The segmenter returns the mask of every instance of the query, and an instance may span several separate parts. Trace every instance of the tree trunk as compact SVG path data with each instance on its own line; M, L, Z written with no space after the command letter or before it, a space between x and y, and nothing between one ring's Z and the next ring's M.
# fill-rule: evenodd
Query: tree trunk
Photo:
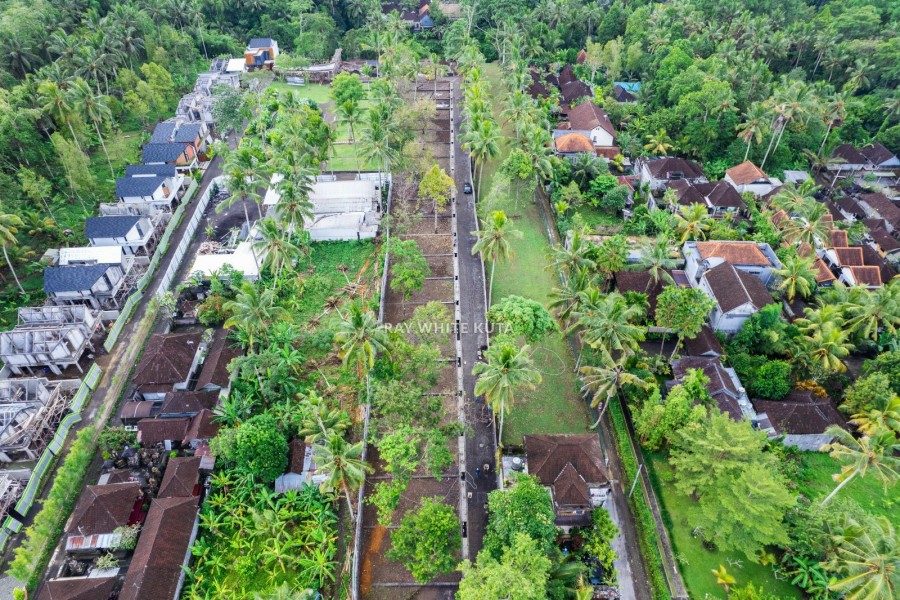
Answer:
M745 153L745 155L743 160L746 162L748 157L752 142L752 136L748 141Z
M351 521L355 523L355 517L349 491L349 489L345 484L344 489L345 495L350 515Z
M115 175L105 143L99 128L99 124L95 121L95 129L96 131L108 163L112 179L115 180Z
M772 149L772 145L775 140L777 136L777 129L773 130L769 145L768 144L767 150L761 163L760 168L761 169L763 168L769 156L769 154Z
M844 480L822 501L821 505L823 506L827 504L836 494L839 491L856 476L858 472L854 471L851 475Z
M25 294L25 291L21 284L15 271L12 263L8 255L5 243L2 247L4 257L11 272L21 293Z
M488 289L487 305L485 311L490 310L492 298L492 289L494 277L495 269L496 266L495 261L491 261L491 272Z
M833 126L833 122L834 121L830 122L823 140L822 144L820 145L819 154L821 155L822 152L829 136Z
M679 335L677 339L675 347L673 350L672 354L670 355L669 362L671 363L683 340L683 336Z
M71 122L67 119L66 121L72 137L72 139L80 151L84 152L83 151L78 140L73 127L72 128Z

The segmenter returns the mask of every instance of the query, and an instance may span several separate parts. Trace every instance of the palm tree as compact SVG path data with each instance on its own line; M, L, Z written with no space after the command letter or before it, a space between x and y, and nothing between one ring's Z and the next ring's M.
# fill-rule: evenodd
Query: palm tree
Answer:
M369 124L364 130L361 138L363 157L377 164L380 173L384 173L397 158L397 151L390 145L389 123L375 117L375 109L369 111ZM379 181L380 185L384 183Z
M520 239L524 236L521 231L512 229L505 211L492 211L488 220L483 223L483 228L477 232L471 232L479 237L471 251L473 255L481 253L483 258L491 264L491 272L488 289L487 308L491 306L492 287L497 263L511 261L514 255L510 241L516 239Z
M477 169L478 182L476 192L476 199L480 198L483 168L485 162L498 156L500 151L499 143L502 138L501 133L494 120L483 119L478 122L476 127L464 134L461 138L463 149L469 152Z
M710 227L710 219L708 215L707 207L699 203L695 203L688 206L681 206L675 216L676 220L676 229L680 236L680 244L690 240L705 240Z
M579 320L579 325L583 330L583 341L594 348L599 348L611 355L619 355L630 354L639 348L638 342L643 341L647 329L633 323L644 315L645 311L643 307L628 303L622 295L616 291L601 297L596 309L582 315Z
M805 243L814 248L820 243L826 243L830 238L830 232L833 227L833 222L829 219L830 213L824 203L816 202L811 202L802 206L799 211L799 217L786 220L783 229L784 240L792 244L797 243Z
M380 353L390 355L390 342L387 329L377 323L377 318L371 310L364 310L359 302L355 301L349 304L348 316L338 323L334 338L336 343L340 344L340 354L345 366L355 362L358 377L361 382L374 365L376 356Z
M597 289L593 285L594 277L590 270L576 268L568 273L564 281L564 288L554 288L551 293L553 300L548 307L552 309L558 309L557 316L565 329L571 326L571 320L580 311L582 295L588 288Z
M900 596L900 540L892 523L884 516L867 519L864 527L850 519L854 535L845 537L836 549L834 557L828 563L829 569L846 576L829 584L829 590L839 593L849 600L892 600Z
M474 390L476 396L483 396L495 415L499 415L499 443L502 448L503 442L502 435L505 415L514 404L516 391L521 387L532 389L543 381L540 372L534 367L531 357L531 348L527 345L517 348L509 342L491 345L484 355L487 362L477 363L473 368L473 374L478 376Z
M774 272L781 279L777 289L784 291L787 301L791 303L798 294L804 299L809 297L816 288L816 271L813 258L802 258L798 256L791 256L782 261L782 268Z
M49 81L43 81L38 86L38 93L41 104L41 110L52 118L59 126L64 123L68 126L73 141L81 151L81 147L71 122L71 118L73 113L72 107L66 94L56 83Z
M895 278L881 288L872 291L854 288L851 292L846 311L849 317L847 324L851 330L865 338L877 339L882 330L894 335L900 328L900 282Z
M667 156L669 151L675 148L665 129L660 128L654 133L645 136L647 143L643 145L643 149L652 155L658 155Z
M307 220L312 220L314 207L309 198L309 193L301 186L285 178L278 185L279 198L275 208L275 214L284 226L285 235L301 230Z
M763 105L759 103L754 103L744 114L744 122L737 126L738 137L747 144L745 152L744 160L745 162L748 158L752 143L760 144L768 128L768 115Z
M670 284L675 283L668 271L676 268L680 262L670 244L670 240L664 234L652 239L646 239L641 243L639 262L634 264L630 264L625 267L629 270L646 271L650 274L647 290L656 285L662 280Z
M238 177L242 179L242 186L246 191L242 198L252 200L258 205L258 217L262 218L261 207L260 203L262 198L257 192L263 181L263 177L266 172L266 166L260 159L259 149L251 145L242 144L236 151L229 152L225 160L224 169L229 176L229 187L233 179Z
M601 173L606 165L602 160L592 153L584 152L578 154L572 164L572 178L579 186L582 190L586 189L588 183Z
M292 271L294 262L298 260L303 253L302 249L292 242L282 233L277 222L271 218L261 219L257 224L257 232L260 237L252 242L252 250L258 256L263 256L263 266L268 268L273 275L273 292L277 287L282 271Z
M730 586L737 584L735 577L728 572L725 566L720 564L718 569L713 569L712 572L716 578L716 583L722 586L727 594L730 590Z
M4 257L11 272L21 293L26 293L20 282L8 253L8 247L17 244L16 234L23 223L20 217L12 214L8 214L0 213L0 247L2 247Z
M335 113L340 121L348 126L348 142L354 145L354 149L357 166L357 172L360 172L359 151L355 143L354 125L359 119L362 113L361 109L358 102L353 100L348 100L335 107Z
M587 366L579 368L583 381L582 392L589 392L593 393L591 407L596 408L603 401L603 407L594 426L595 427L600 423L613 397L620 394L622 385L632 385L642 390L648 390L653 386L640 377L626 370L624 366L624 356L617 361L613 359L611 355L602 351L600 356L601 364L597 366Z
M40 61L40 57L22 39L18 33L11 33L7 32L2 42L0 42L0 58L10 69L11 73L19 77L23 77L35 67Z
M113 117L108 104L104 98L95 94L84 79L77 78L70 89L70 94L73 108L84 115L87 121L93 123L100 142L107 160L111 176L115 180L115 175L107 149L99 126Z
M818 189L811 180L807 180L798 186L792 182L785 183L782 187L773 197L770 204L775 208L783 210L790 215L800 214L806 206L816 202L812 194Z
M363 443L350 444L338 435L331 435L325 445L316 446L314 457L318 470L326 474L327 479L320 486L323 491L341 490L344 494L346 500L351 521L356 522L350 492L358 488L364 482L366 473L373 469L361 459L363 447Z
M803 341L805 355L811 363L816 364L829 371L836 372L842 372L847 369L842 360L849 355L854 346L848 339L849 335L848 331L842 329L839 323L834 321L829 321L822 324L819 329L815 331L810 335L804 336Z
M863 478L871 471L882 483L885 488L900 479L900 458L895 454L900 449L894 432L879 429L875 434L857 438L843 428L833 425L826 430L826 434L833 437L834 441L821 447L821 452L829 452L831 457L844 464L840 472L832 476L839 485L821 502L824 506L846 485L857 476Z
M551 270L562 271L570 274L576 270L592 270L596 268L596 262L588 256L594 247L585 240L581 232L577 228L571 230L567 235L566 245L552 245L547 253L548 263L544 270Z
M900 434L900 396L892 395L883 407L876 407L864 413L859 413L852 416L852 423L857 427L859 431L866 435L874 435L881 431L891 431L896 434Z
M262 336L272 323L279 321L291 321L290 314L283 308L275 304L275 294L273 290L260 288L246 281L242 286L234 299L225 303L224 308L232 316L224 323L225 327L235 327L246 333L248 337L248 346L252 352L256 338Z

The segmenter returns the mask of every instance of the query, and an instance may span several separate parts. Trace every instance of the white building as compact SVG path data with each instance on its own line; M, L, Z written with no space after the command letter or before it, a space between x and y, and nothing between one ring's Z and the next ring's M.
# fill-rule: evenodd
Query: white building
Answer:
M651 191L662 191L668 183L680 180L687 180L690 184L706 183L708 180L699 164L693 161L674 157L663 157L659 158L637 159L635 166L635 172L640 178L641 186L647 185Z
M85 221L85 233L90 246L121 246L126 254L132 255L140 253L149 254L155 235L155 230L149 218L134 215L116 216L90 217Z
M759 197L767 194L776 188L782 185L782 182L776 178L769 177L758 167L750 161L746 161L727 170L726 169L724 180L730 184L736 189L738 193L750 192Z
M685 259L685 270L692 285L696 285L705 271L727 262L741 270L757 277L763 284L768 285L773 275L774 271L781 268L781 263L770 246L764 243L737 241L709 241L703 242L689 241L684 244L682 249Z

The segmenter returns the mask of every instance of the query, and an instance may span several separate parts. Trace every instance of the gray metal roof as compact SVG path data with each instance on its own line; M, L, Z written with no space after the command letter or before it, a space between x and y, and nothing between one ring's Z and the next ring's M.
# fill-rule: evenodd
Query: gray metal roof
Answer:
M150 165L127 165L125 173L127 177L153 175L173 177L177 175L177 170L175 165L163 164L154 164Z
M187 145L186 143L149 143L144 145L142 153L142 161L145 163L167 163L176 161L184 152Z
M272 38L254 38L249 41L248 48L256 48L273 47L274 43Z
M79 291L89 290L106 272L110 267L109 265L88 265L84 266L49 267L44 270L44 291L49 294L58 292Z
M139 222L140 216L117 216L91 217L86 219L85 233L88 239L107 238L123 237Z
M150 143L167 143L172 140L172 136L176 129L176 123L172 122L160 122L155 128L151 137Z
M151 196L167 179L162 176L153 176L151 177L125 177L117 179L116 184L116 196L120 198L125 197L130 197Z
M201 130L201 124L197 123L183 123L176 129L173 141L177 143L193 143L200 134Z

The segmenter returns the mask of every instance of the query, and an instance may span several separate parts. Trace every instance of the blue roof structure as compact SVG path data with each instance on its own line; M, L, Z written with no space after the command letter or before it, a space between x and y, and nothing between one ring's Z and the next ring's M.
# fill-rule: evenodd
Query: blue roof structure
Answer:
M630 93L634 93L638 91L642 88L642 82L614 82L614 86L620 87L626 91Z
M174 162L184 154L187 144L183 143L149 143L144 145L142 153L142 161L145 163L167 163Z
M126 177L145 176L154 176L175 177L177 173L176 165L162 164L154 164L150 165L127 165L125 173Z
M91 287L108 271L109 265L99 264L91 265L56 267L50 267L44 270L44 289L45 293L90 291Z
M129 216L115 216L93 217L86 219L85 228L85 234L88 239L94 239L124 237L139 221L141 217L128 215Z
M119 198L152 196L155 191L166 182L166 177L162 176L145 176L143 177L125 177L117 179L116 184L116 196Z

